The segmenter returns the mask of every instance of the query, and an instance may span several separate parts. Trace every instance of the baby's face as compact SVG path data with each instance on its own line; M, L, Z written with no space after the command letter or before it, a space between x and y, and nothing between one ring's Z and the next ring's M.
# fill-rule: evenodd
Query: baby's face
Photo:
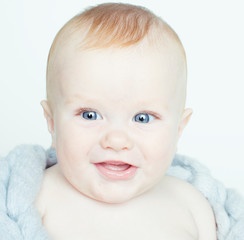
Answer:
M109 203L121 203L133 198L150 189L163 177L171 162L176 150L178 138L187 120L182 118L182 112L180 112L176 87L180 74L177 68L178 61L167 52L163 53L145 46L143 52L136 48L126 49L100 50L77 52L68 51L63 53L63 57L58 60L58 70L57 78L60 86L58 92L53 113L54 128L52 133L54 140L53 144L57 152L58 163L62 172L71 185L81 193L93 199Z

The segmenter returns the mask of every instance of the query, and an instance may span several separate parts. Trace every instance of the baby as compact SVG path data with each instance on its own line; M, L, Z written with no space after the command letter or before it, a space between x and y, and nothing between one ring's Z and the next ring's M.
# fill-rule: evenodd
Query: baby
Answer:
M99 5L89 9L71 19L58 33L50 50L47 69L47 100L41 102L52 139L52 147L56 149L58 163L46 170L41 190L35 204L42 217L43 224L52 240L76 240L80 239L93 240L127 239L154 240L216 240L216 228L214 215L208 202L198 190L188 183L167 175L166 172L170 165L177 150L177 143L192 114L191 109L185 108L186 86L186 61L183 47L177 35L163 20L144 8L127 4L113 3Z

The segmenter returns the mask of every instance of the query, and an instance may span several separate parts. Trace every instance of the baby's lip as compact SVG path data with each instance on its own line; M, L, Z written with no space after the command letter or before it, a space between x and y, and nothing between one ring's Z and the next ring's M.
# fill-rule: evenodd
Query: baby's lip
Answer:
M105 161L96 162L96 164L104 163L114 165L128 165L135 166L133 164L119 160L103 160Z
M137 169L137 167L123 161L109 160L108 160L100 162L94 164L99 173L108 180L128 180L132 178L133 178L136 173Z

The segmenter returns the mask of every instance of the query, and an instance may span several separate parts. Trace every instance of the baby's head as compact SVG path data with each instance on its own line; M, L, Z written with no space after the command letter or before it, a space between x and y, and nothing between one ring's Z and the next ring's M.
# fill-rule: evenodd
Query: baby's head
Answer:
M176 152L178 140L191 115L191 109L184 109L186 90L186 63L184 50L180 41L175 32L162 20L146 9L131 5L113 3L100 5L89 9L73 18L59 31L50 50L47 69L47 101L42 102L49 129L52 136L52 146L56 149L59 167L62 173L71 185L80 192L90 198L107 203L121 203L140 195L150 189L160 181L169 167Z

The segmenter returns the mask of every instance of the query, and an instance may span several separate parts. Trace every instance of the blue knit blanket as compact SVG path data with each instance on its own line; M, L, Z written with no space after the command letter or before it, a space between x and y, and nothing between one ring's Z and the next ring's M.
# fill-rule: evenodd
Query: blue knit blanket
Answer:
M0 239L7 240L48 240L49 238L42 224L40 216L33 204L41 187L44 169L55 164L57 160L55 150L51 148L46 151L41 147L36 145L21 145L12 150L6 157L0 158ZM214 212L216 220L218 240L244 240L244 200L235 190L226 188L218 181L211 176L209 170L197 161L185 156L180 155L176 155L167 174L189 182L203 194L209 202Z

